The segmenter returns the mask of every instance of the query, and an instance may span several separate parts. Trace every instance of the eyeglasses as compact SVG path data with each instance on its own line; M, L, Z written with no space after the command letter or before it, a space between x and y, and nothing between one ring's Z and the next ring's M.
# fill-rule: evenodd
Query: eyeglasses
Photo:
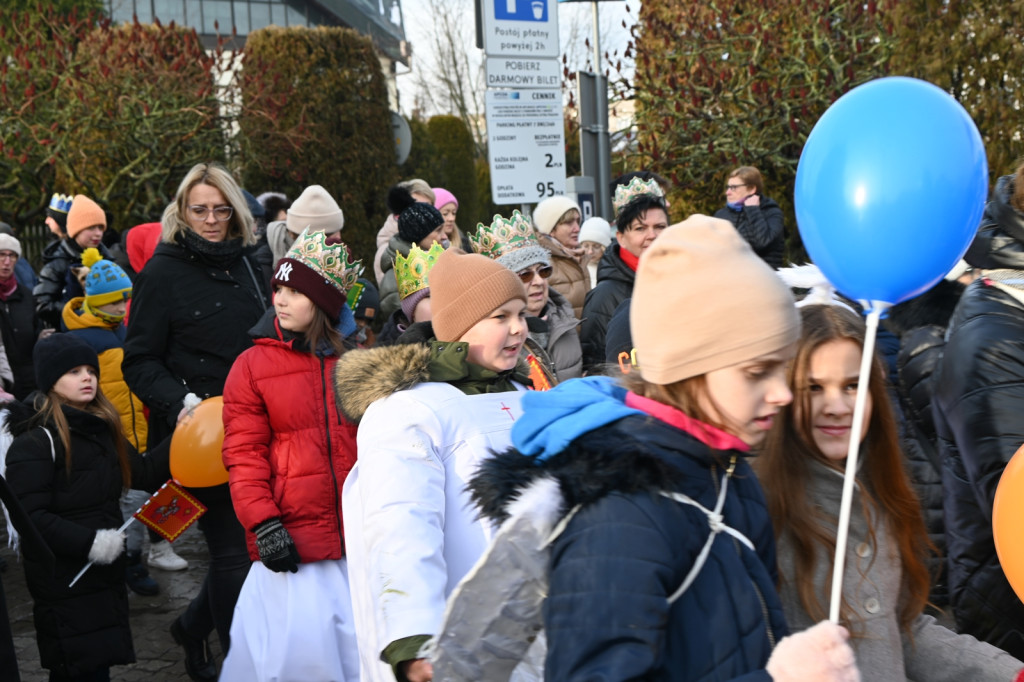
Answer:
M528 284L532 282L535 276L538 275L545 280L549 279L553 273L553 267L549 265L547 266L543 266L536 269L527 269L519 272L518 275L521 280L524 284Z
M748 186L748 183L742 183L738 184L726 184L726 191L734 191L740 188Z
M15 261L18 259L18 256L15 252L7 251L5 252L0 252L0 261L8 261L6 260Z
M197 220L205 220L211 210L209 207L200 205L190 205L188 209L190 216ZM212 209L215 219L220 222L229 220L233 214L233 208L229 206L219 206Z

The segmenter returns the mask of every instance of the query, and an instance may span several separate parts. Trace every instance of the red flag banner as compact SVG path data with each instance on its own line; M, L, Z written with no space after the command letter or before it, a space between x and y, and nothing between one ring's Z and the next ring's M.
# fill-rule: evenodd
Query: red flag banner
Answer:
M168 481L134 513L134 517L154 530L169 541L173 542L206 511L206 507L178 485L172 480Z

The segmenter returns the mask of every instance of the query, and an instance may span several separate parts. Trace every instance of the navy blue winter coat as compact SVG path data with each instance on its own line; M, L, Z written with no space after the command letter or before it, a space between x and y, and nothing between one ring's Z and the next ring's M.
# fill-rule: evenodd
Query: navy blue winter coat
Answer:
M484 514L500 522L507 502L540 475L557 478L567 510L579 507L551 548L550 587L543 611L548 647L544 679L564 681L661 680L682 681L771 680L764 668L776 642L788 633L777 592L774 538L762 491L741 451L714 449L686 431L624 404L626 392L602 376L566 382L546 393L531 393L523 399L525 412L512 430L515 444L532 454L510 451L485 462L471 486ZM691 586L673 604L668 600L684 582L711 533L706 513L665 496L663 492L683 493L708 509L713 509L729 464L734 462L723 511L724 523L750 540L753 550L725 531L716 535L707 559Z

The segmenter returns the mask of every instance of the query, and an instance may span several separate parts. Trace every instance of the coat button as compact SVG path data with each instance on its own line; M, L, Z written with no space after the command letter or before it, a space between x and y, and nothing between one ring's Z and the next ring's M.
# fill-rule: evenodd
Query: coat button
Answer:
M857 555L862 558L866 558L871 556L872 552L870 545L863 542L857 545L856 550Z
M865 603L865 610L871 614L875 614L879 612L880 608L880 602L875 598L873 597L868 599Z

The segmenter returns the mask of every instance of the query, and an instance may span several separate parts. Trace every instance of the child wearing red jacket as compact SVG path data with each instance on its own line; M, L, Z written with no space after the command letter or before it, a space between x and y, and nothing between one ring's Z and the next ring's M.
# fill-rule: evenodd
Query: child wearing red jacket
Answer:
M348 249L333 235L303 233L278 263L273 279L275 305L251 331L256 344L237 358L225 383L223 416L225 428L223 455L236 514L245 528L250 555L254 562L239 596L231 630L232 646L222 669L220 680L359 680L358 661L352 621L340 502L342 486L356 459L356 428L336 411L331 379L334 364L345 349L344 339L357 328L345 297L362 268L349 261Z

